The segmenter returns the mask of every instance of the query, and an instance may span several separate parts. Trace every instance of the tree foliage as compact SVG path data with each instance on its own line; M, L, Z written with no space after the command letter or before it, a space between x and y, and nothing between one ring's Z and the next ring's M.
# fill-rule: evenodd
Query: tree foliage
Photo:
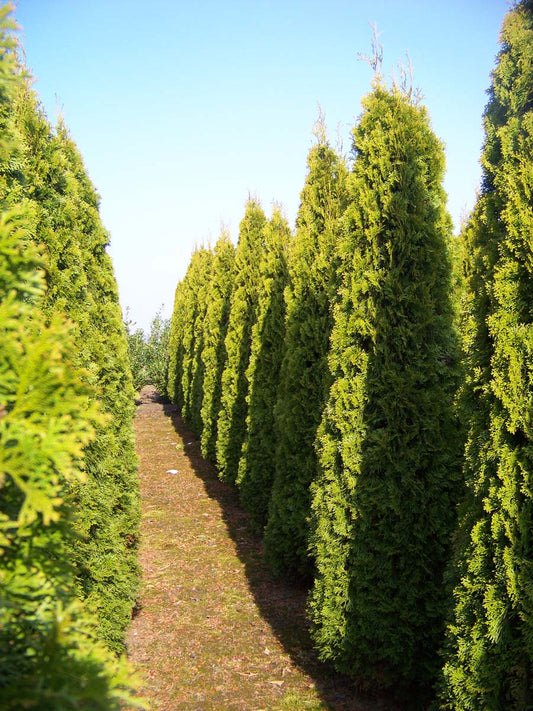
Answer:
M284 292L288 281L287 256L291 238L291 231L280 210L276 208L271 219L264 227L264 248L258 276L259 280L257 317L250 334L250 357L245 376L248 384L246 430L239 462L236 482L239 489L241 502L250 515L252 523L257 530L262 530L266 522L273 477L272 457L276 447L274 428L274 407L276 403L285 332L285 307Z
M226 362L225 341L229 319L230 303L234 275L235 249L228 235L225 231L214 246L212 274L207 300L204 329L204 346L201 355L204 373L202 406L201 410L202 428L201 445L203 456L212 461L216 459L217 425L221 399L221 381Z
M201 421L200 417L204 370L201 358L203 347L203 334L206 305L206 291L209 283L212 257L211 251L202 247L194 251L183 285L183 304L184 312L181 316L182 320L180 324L176 324L176 328L180 330L182 354L180 367L181 381L174 395L180 394L181 402L176 398L176 402L181 405L181 411L183 416L191 425L197 435L201 436ZM180 318L177 313L175 318Z
M99 619L102 638L114 649L122 650L124 631L129 622L138 587L137 545L139 516L137 469L133 431L134 393L129 362L126 337L111 260L106 250L108 235L102 225L98 209L99 199L87 175L80 155L62 122L52 131L34 93L27 88L19 95L16 111L17 122L25 148L25 193L36 209L36 242L44 245L47 288L43 304L45 312L66 314L75 324L77 350L76 363L86 369L88 380L109 416L97 429L97 435L86 452L88 479L73 495L81 514L76 521L80 540L71 549L81 595Z
M128 669L97 639L98 621L78 598L78 569L72 565L72 552L79 543L78 528L83 512L78 509L78 492L89 482L87 451L109 419L97 399L97 389L89 371L81 365L77 326L62 313L50 311L45 276L49 264L47 251L42 255L34 244L41 225L41 205L29 196L26 182L28 146L19 127L16 100L24 86L16 59L9 5L0 9L0 183L3 188L0 204L0 645L0 706L4 709L37 708L45 710L75 708L118 709L122 702L133 704Z
M162 307L156 314L152 320L150 326L150 331L146 340L144 350L145 366L147 375L161 397L168 398L167 385L168 381L169 357L170 320L162 317Z
M533 127L533 2L520 2L506 15L501 36L501 49L493 75L489 102L485 112L485 142L482 159L484 181L475 211L463 233L467 289L463 317L463 341L466 375L461 398L462 412L468 428L464 464L468 492L462 507L455 566L455 609L449 632L441 700L443 708L491 710L530 708L533 704L533 633L531 601L533 588L532 493L533 454L531 420L533 392L533 263L531 257L531 236L533 232L532 185Z
M229 322L225 343L227 358L222 377L221 409L219 414L216 449L217 463L221 478L229 482L235 482L243 443L246 435L247 399L249 385L246 375L250 358L252 329L257 319L260 282L259 270L264 248L264 231L266 219L262 209L257 201L250 199L246 206L245 215L240 225L239 240L236 250L234 284L231 298Z
M347 167L326 142L323 126L318 125L317 143L308 155L308 174L301 194L296 234L289 261L290 285L287 289L287 322L284 351L275 416L276 443L273 447L275 471L270 507L264 542L265 553L275 573L309 572L308 541L308 521L310 509L310 485L316 475L317 463L313 445L330 384L330 376L327 359L333 317L332 308L338 289L338 258L336 254L336 225L345 206L345 191Z
M146 359L146 344L143 330L140 328L135 328L135 323L130 319L128 309L124 319L124 324L127 341L129 362L132 374L132 384L135 392L139 392L146 383L148 378Z
M450 301L450 269L447 245L452 225L445 208L443 149L430 129L427 114L398 89L387 90L379 84L363 101L364 112L353 132L355 161L349 184L349 205L344 217L343 257L347 265L332 329L330 363L333 383L317 436L320 474L313 486L313 548L317 571L310 602L314 639L321 655L362 682L380 686L427 686L436 670L436 650L442 630L445 601L443 571L453 524L457 482L456 428L451 413L455 382L455 348Z

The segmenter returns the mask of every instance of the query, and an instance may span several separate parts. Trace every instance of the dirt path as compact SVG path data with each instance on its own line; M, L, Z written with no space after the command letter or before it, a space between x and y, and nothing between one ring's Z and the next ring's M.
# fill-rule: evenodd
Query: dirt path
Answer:
M304 614L306 590L274 580L261 559L260 541L249 532L246 515L240 510L233 489L220 482L213 468L201 458L199 446L172 406L162 404L151 386L142 391L136 417L136 432L143 506L140 558L144 579L139 607L128 637L129 656L145 681L142 691L156 711L321 711L387 711L393 708L382 700L360 699L351 684L318 662L309 640Z

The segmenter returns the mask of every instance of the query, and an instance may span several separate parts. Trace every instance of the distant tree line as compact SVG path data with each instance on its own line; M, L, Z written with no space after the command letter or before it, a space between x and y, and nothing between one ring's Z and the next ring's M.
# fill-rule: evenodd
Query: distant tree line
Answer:
M0 7L0 329L0 687L1 709L114 709L125 703L134 704L130 674L123 658L125 632L137 594L139 573L137 561L139 502L133 430L134 395L125 334L112 265L106 250L108 238L100 219L97 197L79 153L62 121L52 128L21 62L10 5Z
M128 309L125 316L124 323L126 332L128 351L132 374L134 391L139 392L146 383L152 383L162 398L167 398L167 390L169 355L170 320L162 317L162 307L151 320L150 331L147 336L141 328L135 328L136 324L130 319Z
M170 332L168 393L201 440L203 455L216 463L221 479L235 485L253 526L264 535L264 554L276 573L310 581L309 613L318 654L368 688L394 688L406 707L489 711L533 709L533 1L521 0L510 9L502 27L501 44L484 119L483 182L474 211L458 238L454 237L442 185L445 167L443 146L433 134L426 109L406 82L388 87L380 75L379 52L374 59L375 80L353 132L353 159L349 165L328 143L322 123L318 123L294 234L277 207L269 219L256 199L248 199L235 248L225 232L213 247L196 249L185 277L177 286Z

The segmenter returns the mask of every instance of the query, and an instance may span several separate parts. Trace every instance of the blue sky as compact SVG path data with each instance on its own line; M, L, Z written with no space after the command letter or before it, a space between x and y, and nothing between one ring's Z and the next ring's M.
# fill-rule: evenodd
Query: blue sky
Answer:
M501 23L510 3L503 0L299 0L18 0L16 13L28 66L36 79L35 87L53 124L61 111L101 198L101 215L111 235L111 251L123 308L129 307L134 321L145 330L161 304L170 316L175 286L183 276L195 245L216 241L223 226L229 229L235 242L248 194L258 197L268 215L274 202L281 204L290 223L294 225L319 103L324 113L331 141L349 155L350 131L360 113L360 101L371 87L371 69L357 57L370 51L372 32L369 23L376 23L384 50L384 73L388 75L408 51L416 87L421 90L436 134L445 142L448 168L445 184L449 197L449 209L456 226L472 207L481 176L482 114L496 54Z

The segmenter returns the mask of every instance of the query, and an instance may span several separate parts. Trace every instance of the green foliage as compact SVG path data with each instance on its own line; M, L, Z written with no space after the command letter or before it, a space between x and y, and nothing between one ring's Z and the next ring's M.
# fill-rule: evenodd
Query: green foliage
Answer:
M169 349L170 327L170 320L162 318L162 310L160 310L151 321L150 332L146 341L144 351L145 367L147 375L160 395L164 398L168 398L167 388L169 364Z
M212 275L213 255L212 250L202 250L202 262L199 268L198 281L194 286L197 296L197 310L194 325L194 331L193 348L191 356L190 387L190 394L184 414L192 429L198 437L201 437L203 424L201 414L204 390L205 367L202 357L204 346L204 338L207 307Z
M250 360L245 376L248 383L246 433L238 468L237 482L241 502L250 515L252 525L259 530L263 529L266 521L273 477L272 457L276 446L274 430L274 407L276 402L285 331L285 310L284 291L288 281L287 262L287 251L290 244L291 234L289 226L278 208L264 228L264 248L259 275L260 283L257 307L257 318L251 330Z
M448 632L443 684L440 697L441 708L491 711L527 709L533 707L533 631L531 602L533 593L532 491L533 461L533 433L531 419L533 396L533 289L531 249L533 218L531 198L533 161L533 2L520 2L506 15L501 36L502 46L493 75L489 103L485 112L486 139L483 153L484 183L473 216L463 232L466 284L463 319L463 342L466 376L461 399L462 415L468 427L464 469L468 490L462 506L453 578L456 582L454 614Z
M142 328L134 328L135 324L129 317L127 310L124 323L128 348L128 354L132 377L132 382L135 392L139 392L147 382L148 376L146 359L146 344L144 338L144 334Z
M337 237L335 226L345 206L346 167L320 133L317 144L311 149L308 159L308 173L301 197L296 236L290 256L290 287L287 291L287 322L284 355L280 377L279 394L275 415L276 444L275 451L275 474L264 542L265 555L276 573L303 573L309 571L308 542L308 521L310 509L310 485L316 475L317 467L314 442L330 384L327 356L333 319L332 310L338 287L338 260L335 253Z
M119 708L123 702L140 707L132 697L131 679L124 660L117 660L95 637L97 625L77 599L74 572L69 562L69 551L76 541L73 523L75 514L70 504L72 490L87 481L83 463L84 450L106 418L99 411L93 388L87 384L87 374L74 365L77 355L74 327L59 314L48 317L41 309L44 294L43 261L31 241L35 228L35 215L30 205L0 211L0 630L0 706L4 709L34 708L52 711L84 707L106 711ZM10 160L10 150L16 148L16 139L0 136L1 160ZM0 95L5 96L3 76L10 55L0 54ZM6 47L2 32L8 28L5 8L0 11L0 42Z
M201 438L202 454L208 459L215 462L216 454L217 424L221 398L221 380L226 361L225 341L229 319L230 300L233 283L233 274L235 259L235 249L227 233L223 233L214 247L212 274L207 300L204 329L204 346L201 354L204 374L202 408L201 406L202 434Z
M264 245L264 231L266 219L260 206L255 200L249 200L246 206L245 215L240 225L239 241L236 249L234 285L232 293L228 329L225 341L227 359L222 378L221 408L219 416L216 448L217 462L221 478L229 482L236 482L242 447L246 434L248 382L246 375L250 358L252 328L257 319L260 283L260 267Z
M69 555L75 568L79 595L99 620L99 634L111 649L122 651L124 631L129 622L137 590L138 571L136 550L139 513L133 430L134 395L125 333L111 261L106 251L108 236L101 223L98 208L98 198L84 168L80 155L62 123L53 132L34 93L22 84L11 110L20 145L20 169L14 178L8 168L2 172L11 177L6 204L25 203L35 217L34 241L43 247L47 289L43 297L42 308L51 320L55 314L67 315L73 323L76 351L73 356L74 364L85 372L85 379L109 416L98 423L96 436L86 450L87 481L72 489L69 494L73 508L81 511L75 522L79 539L69 544Z
M212 259L212 254L210 250L201 247L193 253L184 281L184 311L181 324L182 332L181 382L180 387L182 400L181 407L182 415L189 423L197 435L201 435L201 421L200 417L204 370L201 355L203 348L203 335L206 306L206 295L209 282Z
M184 332L186 321L188 317L188 307L190 303L187 292L187 283L186 278L177 283L170 326L169 343L169 357L167 391L168 396L173 403L177 405L180 409L183 405L182 376L183 372L184 344Z
M193 253L186 275L176 288L174 307L171 321L168 348L169 354L168 377L168 396L180 409L183 416L189 423L197 435L201 436L203 424L201 414L204 388L203 383L205 368L202 356L204 345L204 333L213 258L212 251L201 247Z
M349 205L344 217L344 234L341 248L345 271L331 337L330 365L333 382L316 441L321 470L312 488L313 544L317 574L310 601L314 638L320 654L365 684L406 689L410 685L426 691L437 669L436 649L441 637L446 600L443 577L458 488L457 428L451 414L456 377L456 351L450 295L450 263L447 244L452 228L445 207L443 150L430 128L427 113L396 88L389 91L378 85L363 101L364 112L353 132L355 161L349 181Z

